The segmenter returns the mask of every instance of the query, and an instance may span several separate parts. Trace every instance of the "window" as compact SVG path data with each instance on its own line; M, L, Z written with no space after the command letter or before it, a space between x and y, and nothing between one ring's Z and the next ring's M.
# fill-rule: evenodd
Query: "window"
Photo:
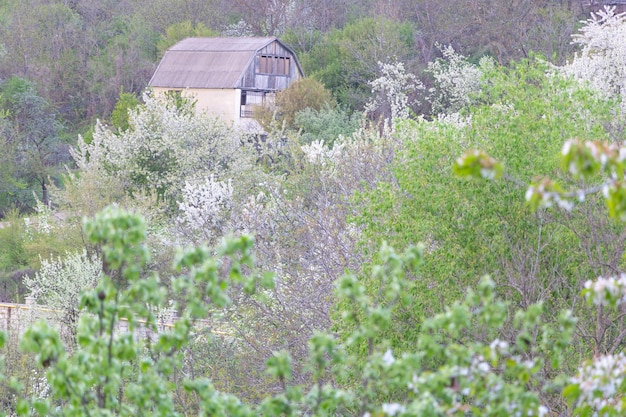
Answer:
M267 55L261 55L256 58L258 58L257 73L265 74L278 75L289 75L290 71L290 57Z
M267 93L262 91L247 91L245 90L241 92L241 96L240 117L244 118L248 118L253 117L254 109L255 106L262 106L265 102Z
M275 73L279 75L289 75L289 73L290 67L289 69L290 59L287 57L277 57L276 61L277 67Z

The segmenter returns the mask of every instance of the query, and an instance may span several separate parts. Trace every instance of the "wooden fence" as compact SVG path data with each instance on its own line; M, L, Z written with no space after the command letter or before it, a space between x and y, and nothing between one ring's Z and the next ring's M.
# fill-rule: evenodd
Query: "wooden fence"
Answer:
M62 325L58 318L62 316L63 312L34 304L34 299L27 297L25 304L5 303L0 303L0 330L7 332L10 337L19 337L36 321L41 319L45 320L54 327L61 330ZM152 329L142 326L140 321L140 326L137 326L134 330L135 337L145 339L155 337L155 333ZM157 323L157 333L173 327L176 318L173 314L172 316ZM122 332L129 332L129 322L125 319L121 319L117 325L117 331Z

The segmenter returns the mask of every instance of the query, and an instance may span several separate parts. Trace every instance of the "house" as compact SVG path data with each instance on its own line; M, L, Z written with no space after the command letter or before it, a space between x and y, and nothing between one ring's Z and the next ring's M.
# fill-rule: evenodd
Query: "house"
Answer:
M293 51L275 37L257 37L217 38L188 38L181 41L166 51L149 84L155 93L176 92L195 98L197 109L219 117L249 131L260 131L258 124L252 119L253 107L273 99L274 93L284 89L303 76L301 67Z
M626 12L626 0L588 0L587 6L590 12L597 12L605 7L610 7L614 8L614 13L617 14Z

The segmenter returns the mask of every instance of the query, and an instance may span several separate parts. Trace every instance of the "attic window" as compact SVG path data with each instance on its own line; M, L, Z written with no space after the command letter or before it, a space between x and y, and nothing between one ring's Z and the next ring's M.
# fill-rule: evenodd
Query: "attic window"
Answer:
M256 57L258 58L257 73L266 74L277 75L281 75L285 76L290 74L290 58L285 56L265 55L261 55Z

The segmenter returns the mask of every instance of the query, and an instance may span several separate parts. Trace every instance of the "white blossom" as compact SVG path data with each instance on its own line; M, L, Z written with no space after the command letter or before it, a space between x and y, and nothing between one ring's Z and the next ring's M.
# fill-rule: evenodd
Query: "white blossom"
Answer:
M471 103L472 95L480 91L484 72L495 65L494 61L487 57L482 58L478 66L469 63L465 57L455 52L452 46L440 47L443 58L430 62L427 71L431 73L435 82L435 86L429 90L429 98L434 114L454 114Z
M236 177L242 173L254 171L255 156L250 148L241 145L240 134L219 120L197 112L192 101L184 101L177 106L165 97L146 94L144 98L145 104L129 113L129 129L119 134L113 132L98 121L92 140L88 145L82 138L71 153L80 169L96 171L103 176L117 178L130 193L137 191L158 193L164 199L178 199L186 181L202 172L220 179Z
M383 413L389 416L395 416L396 414L400 414L406 411L406 409L404 405L396 403L383 403L382 405L382 409Z
M378 62L381 74L378 78L369 83L372 88L372 96L364 109L366 113L373 113L386 106L389 107L392 126L394 121L409 118L410 106L418 102L410 100L410 95L414 92L425 89L420 80L413 74L407 73L402 62L388 63Z
M578 371L577 375L571 379L571 382L578 385L580 389L580 395L578 398L578 405L590 405L594 411L594 416L603 415L610 409L617 411L620 415L624 411L622 407L622 395L621 389L626 373L626 356L621 352L616 355L606 355L598 356L584 364ZM602 410L601 414L597 413Z
M622 274L618 277L607 277L609 278L599 277L594 281L590 280L585 283L585 289L590 290L585 294L597 305L604 305L611 301L615 301L618 305L623 304L626 299L626 274Z
M95 287L102 273L102 262L97 254L88 255L85 249L81 252L67 252L64 258L58 257L54 259L41 259L41 269L32 277L26 276L23 283L38 303L43 304L56 309L77 308L80 300L80 295L83 290Z
M382 358L383 363L387 366L391 366L395 361L395 358L394 358L391 350L389 348L385 353Z
M53 228L53 225L50 220L52 213L51 209L43 203L35 196L36 203L35 210L36 214L33 219L26 217L23 219L25 227L26 236L31 240L34 238L33 233L44 234L50 234Z
M59 257L55 259L41 259L41 269L32 277L26 276L23 283L39 305L43 305L52 310L52 316L60 326L60 332L67 342L70 349L75 341L74 337L79 316L79 308L82 292L89 289L95 288L102 274L102 261L96 253L90 255L84 250L80 252L67 252L63 258Z
M232 206L233 189L231 180L225 181L217 181L214 176L211 175L202 180L193 182L187 181L182 191L182 201L177 202L180 210L179 221L188 224L191 228L216 231L220 234L226 215Z
M437 116L437 122L444 124L448 124L455 127L460 129L471 126L472 118L471 120L471 115L463 116L459 113L438 113Z
M312 142L308 145L303 145L301 148L304 153L306 158L310 163L323 166L336 163L342 151L345 146L345 142L340 139L334 142L332 149L325 144L323 140L315 141Z
M573 35L573 43L579 45L581 49L569 63L557 69L563 74L586 82L593 88L609 97L618 98L622 97L626 92L626 13L614 14L614 7L607 7L591 15L577 34ZM622 100L622 111L626 110L626 100Z

